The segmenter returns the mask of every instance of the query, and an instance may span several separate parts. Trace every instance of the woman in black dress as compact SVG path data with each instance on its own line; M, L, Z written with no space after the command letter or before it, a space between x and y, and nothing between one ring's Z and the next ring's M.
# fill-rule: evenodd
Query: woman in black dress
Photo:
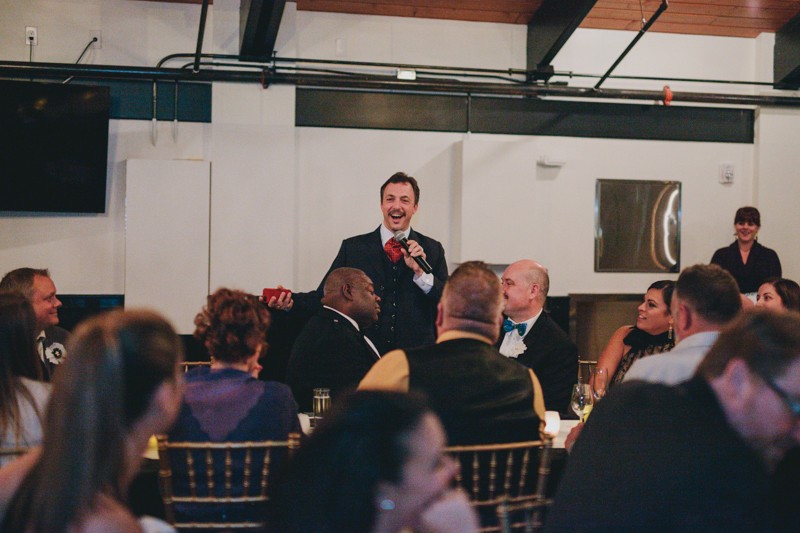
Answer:
M730 272L737 282L741 293L749 296L755 303L755 296L759 287L767 278L774 277L780 278L782 273L781 264L777 254L774 250L765 247L757 242L757 234L761 226L760 213L755 207L740 207L736 213L734 223L736 240L731 245L717 250L711 260L711 264L716 264Z

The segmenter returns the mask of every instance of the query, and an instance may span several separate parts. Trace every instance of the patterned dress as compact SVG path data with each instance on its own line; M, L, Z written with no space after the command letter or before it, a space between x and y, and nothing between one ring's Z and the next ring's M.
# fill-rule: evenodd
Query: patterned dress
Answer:
M634 362L641 358L671 350L674 346L674 336L670 332L666 332L656 335L649 334L633 326L630 331L623 340L624 345L629 346L629 350L624 354L611 380L611 385L622 381L626 373L630 368Z

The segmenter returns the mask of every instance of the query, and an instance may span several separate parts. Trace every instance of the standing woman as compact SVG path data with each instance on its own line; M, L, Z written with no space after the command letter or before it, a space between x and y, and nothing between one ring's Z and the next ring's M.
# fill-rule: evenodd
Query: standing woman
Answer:
M740 292L746 295L755 302L755 296L759 287L768 277L781 277L782 271L781 264L777 254L774 250L765 247L757 242L757 235L761 225L760 213L757 208L748 206L739 208L736 213L734 223L736 240L731 245L717 250L711 260L711 264L716 264L729 271L738 283Z
M50 391L50 385L41 381L41 372L38 364L35 344L36 330L36 317L32 306L23 294L15 291L2 291L0 295L0 448L25 448L40 445L42 437L42 425L41 420ZM12 457L0 457L0 466Z
M109 531L126 533L142 531L140 525L126 505L128 487L136 474L150 435L167 431L179 411L182 392L179 367L183 351L182 343L172 327L160 316L148 311L112 311L83 322L76 330L70 341L70 355L55 377L51 398L46 412L43 446L0 470L0 518L3 532L50 533Z
M609 377L609 385L622 381L625 374L637 359L651 355L668 351L674 346L673 321L670 310L674 282L670 280L660 280L650 285L644 297L644 301L637 309L637 319L635 325L626 325L621 327L614 333L598 359L597 368L605 368Z

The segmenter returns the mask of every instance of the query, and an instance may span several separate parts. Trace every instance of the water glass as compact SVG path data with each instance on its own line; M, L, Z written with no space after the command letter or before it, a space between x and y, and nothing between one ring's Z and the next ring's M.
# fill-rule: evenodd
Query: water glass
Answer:
M322 419L329 410L331 405L330 393L330 389L326 388L315 388L313 391L313 414L316 422Z
M592 377L591 381L593 394L595 400L600 400L605 396L608 384L608 372L606 368L596 368L592 370Z

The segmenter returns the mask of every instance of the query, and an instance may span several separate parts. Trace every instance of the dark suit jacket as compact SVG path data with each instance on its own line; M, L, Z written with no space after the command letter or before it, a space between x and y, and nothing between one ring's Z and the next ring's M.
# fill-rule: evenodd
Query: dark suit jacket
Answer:
M728 423L716 395L702 377L693 379L673 387L639 381L620 384L596 405L570 455L552 506L547 515L546 532L643 532L746 533L772 531L770 526L775 514L768 497L769 475L764 462Z
M523 339L526 349L516 360L534 371L541 384L546 409L565 413L569 411L569 407L572 385L577 383L578 369L578 355L577 347L568 336L552 319L547 312L543 312ZM501 330L500 336L496 346L500 348L506 333Z
M341 267L357 268L365 272L373 282L376 294L381 298L381 312L377 324L365 332L375 344L381 354L396 348L408 348L435 343L435 328L436 308L448 273L444 251L441 243L412 230L408 239L418 242L424 250L434 277L434 286L427 295L413 282L413 272L402 260L398 264L398 290L396 306L391 305L386 297L393 284L386 267L385 254L381 242L380 227L369 233L345 239L328 272ZM296 304L300 310L319 305L325 281L324 278L316 292L295 295Z
M312 405L313 389L321 387L331 389L332 401L342 392L349 389L355 389L360 381L378 358L355 327L342 316L331 310L322 308L307 324L296 340L292 349L287 372L287 381L302 411L311 411Z

